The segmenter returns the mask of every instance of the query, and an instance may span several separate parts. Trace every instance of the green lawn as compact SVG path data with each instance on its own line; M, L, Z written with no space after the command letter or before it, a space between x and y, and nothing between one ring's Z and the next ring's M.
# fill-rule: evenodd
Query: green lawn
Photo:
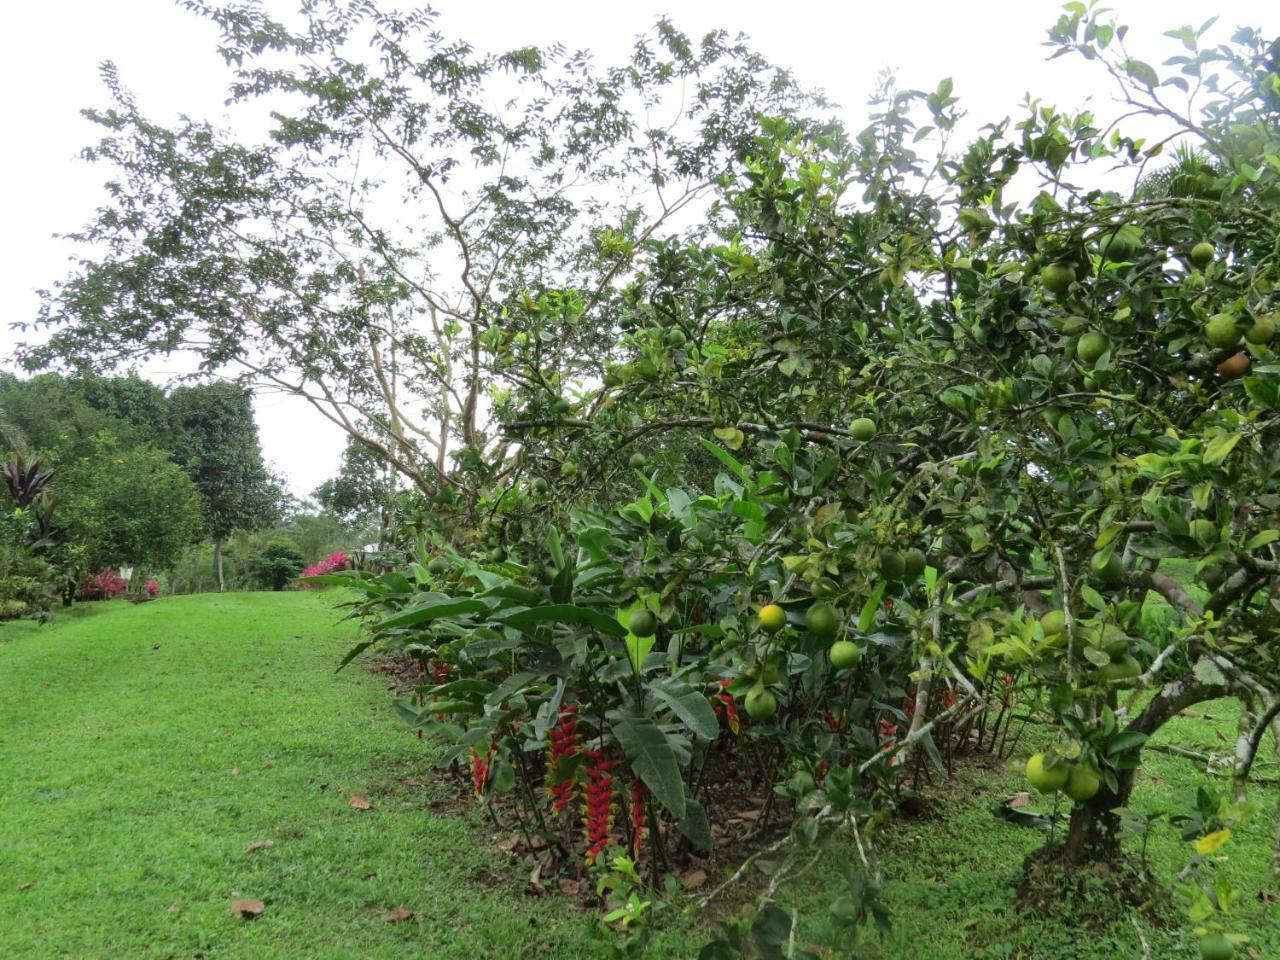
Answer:
M431 745L412 738L390 711L385 679L357 667L333 673L353 634L322 595L289 593L178 597L136 606L118 602L83 608L49 626L0 625L0 958L424 958L607 957L589 914L558 898L526 893L528 868L490 851L496 833L473 811L460 816L429 764ZM889 826L878 852L895 927L883 950L885 958L1099 960L1142 956L1128 916L1082 933L1070 916L1045 917L1016 911L1012 894L1023 858L1041 842L1040 834L995 820L991 807L1022 784L1017 770L968 766L938 793L928 817ZM1280 905L1266 901L1276 788L1257 787L1264 813L1229 844L1227 872L1243 893L1236 930L1250 934L1258 957L1280 957ZM1204 781L1187 760L1153 753L1135 803L1151 810ZM1161 740L1223 753L1234 722L1229 704L1215 704L1170 726ZM1166 912L1167 929L1141 921L1154 959L1195 957L1195 942L1176 913ZM702 936L678 911L667 911L655 957L693 957ZM1151 844L1152 864L1170 879L1186 861L1187 847L1166 826ZM250 923L232 918L231 902L241 897L264 900L264 915ZM829 882L820 871L791 895L804 908ZM417 914L410 922L386 923L386 914L402 905ZM829 942L820 919L805 922L805 937ZM353 792L367 796L373 809L357 812L347 802ZM269 839L274 845L246 855L248 844Z

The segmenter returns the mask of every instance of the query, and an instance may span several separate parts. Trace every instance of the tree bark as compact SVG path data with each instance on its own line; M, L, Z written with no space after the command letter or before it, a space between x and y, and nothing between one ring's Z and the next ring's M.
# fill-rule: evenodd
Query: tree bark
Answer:
M213 557L219 593L225 592L224 566L223 559L223 541L215 538L213 546Z

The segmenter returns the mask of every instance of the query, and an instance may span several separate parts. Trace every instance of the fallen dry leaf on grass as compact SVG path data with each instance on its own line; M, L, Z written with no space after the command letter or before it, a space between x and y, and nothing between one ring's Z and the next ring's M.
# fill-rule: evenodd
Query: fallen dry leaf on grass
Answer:
M258 850L268 848L273 846L273 841L268 839L251 842L245 849L245 854L250 854Z
M494 844L494 849L503 852L511 852L516 849L520 842L520 836L514 835Z
M704 885L707 879L707 875L705 871L701 869L694 869L683 874L680 878L680 882L686 890L691 891L697 890Z
M264 904L261 900L253 899L235 900L232 905L232 912L233 916L239 919L252 919L261 915L265 908Z
M1022 792L1014 795L1009 801L1009 806L1014 809L1019 809L1029 805L1031 801L1030 793L1026 792Z
M403 905L396 908L384 918L384 922L389 923L394 923L408 921L412 920L416 918L416 914Z
M562 894L569 896L576 896L580 894L581 890L581 881L569 878L561 878L559 881L559 888Z
M18 885L16 890L23 891L30 890L36 885L37 881L32 880Z
M240 771L238 767L233 767L230 772L232 777L238 777Z
M357 810L367 810L371 809L371 804L363 795L357 794L352 794L349 799L348 803L351 808Z

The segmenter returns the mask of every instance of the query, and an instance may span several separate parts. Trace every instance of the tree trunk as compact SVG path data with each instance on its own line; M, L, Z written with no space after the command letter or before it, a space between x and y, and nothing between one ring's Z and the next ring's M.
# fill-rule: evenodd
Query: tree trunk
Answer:
M225 592L225 586L223 556L223 541L220 539L215 539L213 547L213 557L219 593Z
M1067 863L1073 865L1113 861L1119 857L1121 850L1118 833L1120 821L1117 811L1128 803L1137 770L1120 770L1117 775L1117 789L1113 791L1104 782L1098 793L1088 802L1073 806L1066 840L1061 857ZM1166 685L1149 701L1146 707L1127 727L1126 731L1143 733L1150 736L1181 711L1192 704L1222 696L1229 691L1225 686L1204 683L1192 672Z

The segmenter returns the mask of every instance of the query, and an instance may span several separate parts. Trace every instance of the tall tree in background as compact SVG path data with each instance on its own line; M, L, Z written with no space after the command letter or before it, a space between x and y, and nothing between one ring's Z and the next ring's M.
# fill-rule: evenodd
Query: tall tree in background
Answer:
M322 507L349 524L365 527L377 526L381 529L387 526L390 503L395 493L395 476L388 464L358 442L349 440L344 450L340 466L336 475L316 488L312 496Z
M250 395L243 387L232 383L216 383L208 385L175 388L169 396L174 438L174 457L187 471L200 494L205 533L211 539L219 591L224 592L223 549L226 538L235 530L252 530L267 526L278 518L278 488L263 462Z
M238 139L195 119L167 128L147 118L109 65L104 72L113 103L89 114L104 138L84 155L111 168L112 195L77 237L90 251L73 277L46 298L39 325L54 330L47 343L24 351L27 362L101 370L181 349L197 352L204 370L241 371L246 379L300 396L426 492L471 495L510 464L512 449L484 414L487 403L518 388L535 387L546 405L602 373L617 337L613 321L636 250L687 220L753 141L758 115L791 115L806 98L786 75L722 32L694 41L663 22L639 40L624 63L602 70L586 54L528 47L491 55L442 35L434 13L380 13L368 2L307 3L300 32L270 18L257 3L214 7L192 0L185 5L220 27L223 57L235 68L230 101L240 106L268 96L277 126L262 143ZM548 297L536 324L528 316L551 286L575 292Z

